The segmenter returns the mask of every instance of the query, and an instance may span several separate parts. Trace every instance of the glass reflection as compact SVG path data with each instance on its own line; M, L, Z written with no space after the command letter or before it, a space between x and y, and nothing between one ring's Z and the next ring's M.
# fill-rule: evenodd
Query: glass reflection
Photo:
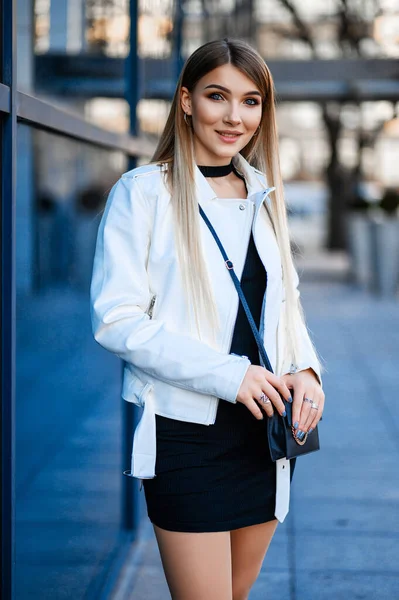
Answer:
M120 361L92 342L88 295L97 226L109 189L126 167L126 158L120 153L103 150L18 125L17 216L17 287L16 485L16 597L22 600L66 597L71 598L96 597L114 552L119 545L121 492L121 434Z

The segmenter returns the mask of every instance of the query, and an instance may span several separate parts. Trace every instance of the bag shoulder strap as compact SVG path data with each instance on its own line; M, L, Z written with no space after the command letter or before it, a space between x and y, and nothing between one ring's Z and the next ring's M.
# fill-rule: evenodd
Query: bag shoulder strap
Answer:
M229 259L221 242L213 226L200 205L199 209L201 216L209 229L217 244L224 259L225 265L228 270L236 289L255 339L263 362L266 369L273 373L273 370L260 335L251 312L244 294L241 287L240 282L234 270L234 265Z

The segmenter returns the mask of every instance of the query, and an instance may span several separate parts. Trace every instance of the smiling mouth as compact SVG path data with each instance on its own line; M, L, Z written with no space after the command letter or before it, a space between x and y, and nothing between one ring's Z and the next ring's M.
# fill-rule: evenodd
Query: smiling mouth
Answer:
M223 136L226 137L236 138L242 135L241 133L237 133L220 131L216 130L216 131L218 134Z

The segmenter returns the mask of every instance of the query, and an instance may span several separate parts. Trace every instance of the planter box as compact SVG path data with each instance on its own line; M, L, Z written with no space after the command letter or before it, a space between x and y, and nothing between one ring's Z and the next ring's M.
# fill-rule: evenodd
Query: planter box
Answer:
M370 221L370 232L372 256L372 273L371 288L379 295L386 297L391 297L397 295L399 284L399 219L386 217L381 218Z
M395 217L390 217L380 214L372 217L366 214L358 213L349 214L348 229L349 250L351 257L351 268L353 280L362 287L382 296L389 297L396 296L399 286L399 219Z
M370 219L367 214L354 212L349 214L348 219L348 237L349 251L351 258L351 273L353 281L358 285L368 290L371 285L373 268L372 267L373 260L372 257L371 238L370 225Z

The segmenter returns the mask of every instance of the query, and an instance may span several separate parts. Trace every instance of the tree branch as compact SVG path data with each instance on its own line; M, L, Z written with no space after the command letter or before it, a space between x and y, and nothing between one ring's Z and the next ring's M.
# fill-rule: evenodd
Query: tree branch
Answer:
M316 48L309 29L306 23L302 19L299 14L296 8L290 0L279 0L280 4L286 8L286 9L291 15L295 25L298 31L298 37L307 44L312 50L315 57L317 57L317 53Z

